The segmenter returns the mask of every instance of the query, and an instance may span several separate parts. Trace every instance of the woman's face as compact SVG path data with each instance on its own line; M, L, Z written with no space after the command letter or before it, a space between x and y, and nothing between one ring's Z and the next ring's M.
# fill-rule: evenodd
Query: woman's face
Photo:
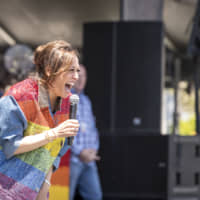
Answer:
M49 91L54 97L58 97L65 98L69 95L71 89L75 83L78 79L79 77L79 73L80 69L78 59L77 57L74 57L72 64L68 69L67 71L62 72L58 75L56 77L52 83L49 89Z

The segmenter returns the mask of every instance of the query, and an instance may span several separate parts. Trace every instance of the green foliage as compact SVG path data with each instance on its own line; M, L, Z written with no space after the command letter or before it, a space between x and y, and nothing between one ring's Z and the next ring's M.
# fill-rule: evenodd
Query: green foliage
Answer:
M179 123L179 134L185 136L191 136L196 135L195 124L195 118L193 115L190 119L189 117L189 120L185 121L186 120L180 120Z

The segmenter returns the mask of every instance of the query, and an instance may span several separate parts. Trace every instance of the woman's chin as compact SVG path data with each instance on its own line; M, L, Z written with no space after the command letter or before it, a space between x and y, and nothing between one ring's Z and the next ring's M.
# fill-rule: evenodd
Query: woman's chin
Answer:
M70 92L66 92L64 93L62 98L67 98L69 96Z

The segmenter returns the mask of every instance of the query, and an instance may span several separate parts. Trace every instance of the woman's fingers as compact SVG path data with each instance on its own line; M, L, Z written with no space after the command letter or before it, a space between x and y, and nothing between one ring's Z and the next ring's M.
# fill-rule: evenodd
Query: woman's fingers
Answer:
M78 120L72 119L70 119L65 121L64 120L63 124L75 125L79 124Z
M80 127L78 120L72 119L67 120L65 121L55 128L57 133L59 136L60 137L66 137L75 136L77 133L79 129L79 125Z
M79 128L80 125L79 124L78 120L67 120L58 126L67 128L69 127L70 128Z
M76 120L68 120L70 121L65 121L65 123L61 124L65 127L68 128L68 127L72 128L76 128L76 129L80 127L78 126L80 126L78 121Z

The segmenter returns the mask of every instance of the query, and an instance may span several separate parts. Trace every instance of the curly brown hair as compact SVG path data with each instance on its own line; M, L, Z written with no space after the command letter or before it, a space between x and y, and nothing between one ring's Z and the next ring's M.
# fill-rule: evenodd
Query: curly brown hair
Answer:
M73 49L71 45L67 42L62 40L56 40L54 41L46 43L48 44L41 45L37 47L34 53L34 63L36 67L37 75L40 81L44 84L48 86L54 80L55 76L62 72L67 70L72 63L74 58L79 56L77 50ZM50 74L51 75L46 75L46 68L48 67Z

